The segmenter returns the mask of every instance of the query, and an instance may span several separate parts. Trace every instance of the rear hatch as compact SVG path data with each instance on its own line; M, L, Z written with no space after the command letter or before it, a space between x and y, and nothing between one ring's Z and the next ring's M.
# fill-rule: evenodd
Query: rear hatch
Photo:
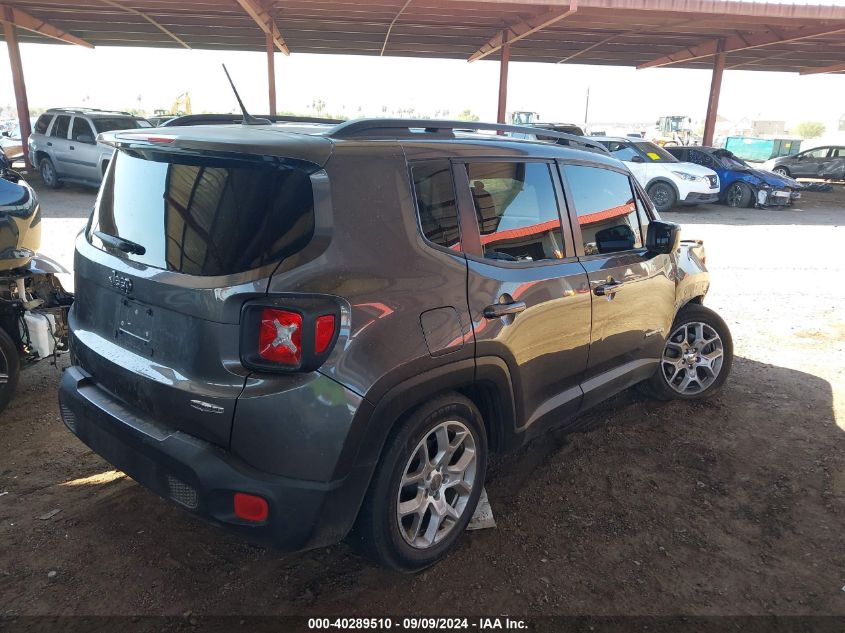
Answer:
M75 360L91 375L96 384L147 418L225 447L229 445L234 408L249 372L239 364L239 321L242 302L265 294L269 277L281 261L306 247L314 231L314 202L311 177L327 159L331 146L326 140L234 126L227 132L218 128L180 129L178 135L116 137L117 149L99 193L89 227L78 237L75 267L77 293L70 319Z

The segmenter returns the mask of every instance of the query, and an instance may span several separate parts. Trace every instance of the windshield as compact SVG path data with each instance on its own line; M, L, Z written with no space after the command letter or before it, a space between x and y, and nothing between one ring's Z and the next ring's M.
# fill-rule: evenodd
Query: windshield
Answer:
M132 117L110 117L108 118L96 118L92 119L95 128L98 133L120 130L133 129L144 127L149 127L148 122Z
M678 160L663 148L653 143L643 141L645 142L634 142L633 144L646 158L650 162L663 163L661 162L674 163L679 162Z
M312 186L308 173L301 169L281 165L271 160L241 160L213 157L188 156L175 152L117 151L97 199L89 239L94 245L116 256L157 268L197 275L225 275L243 272L276 262L302 249L312 238L314 223ZM138 245L140 251L125 252L108 240L109 236ZM97 237L96 232L104 233L106 238Z

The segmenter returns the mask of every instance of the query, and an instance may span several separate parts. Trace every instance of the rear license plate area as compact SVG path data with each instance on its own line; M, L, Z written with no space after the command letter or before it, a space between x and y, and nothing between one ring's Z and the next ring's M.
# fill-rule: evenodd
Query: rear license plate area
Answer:
M123 347L148 354L152 353L150 343L153 331L154 315L153 309L139 302L126 299L122 299L118 309L116 329L116 336L119 342Z

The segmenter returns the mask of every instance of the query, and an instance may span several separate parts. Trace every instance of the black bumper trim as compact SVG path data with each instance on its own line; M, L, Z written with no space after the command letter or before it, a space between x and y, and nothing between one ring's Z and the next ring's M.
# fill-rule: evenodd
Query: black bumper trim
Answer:
M292 551L325 545L342 539L357 512L360 497L349 493L349 488L359 489L369 481L371 469L356 469L344 480L332 482L315 482L286 478L256 470L216 445L147 420L142 415L97 386L91 376L78 366L72 366L65 370L59 393L60 411L67 427L84 443L134 480L162 497L174 500L193 513L253 541L271 544L277 548ZM267 500L270 511L269 520L259 525L238 519L233 512L233 492L245 492L262 496ZM193 488L196 492L195 508L183 501Z

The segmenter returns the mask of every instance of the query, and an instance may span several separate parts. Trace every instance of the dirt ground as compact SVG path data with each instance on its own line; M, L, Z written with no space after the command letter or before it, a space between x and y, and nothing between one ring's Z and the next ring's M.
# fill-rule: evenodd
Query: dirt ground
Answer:
M196 519L115 472L66 430L59 419L55 395L61 371L45 364L25 373L17 396L0 422L0 616L35 614L168 615L201 614L439 615L476 613L540 614L845 615L845 284L845 264L839 250L845 243L845 189L832 194L809 194L792 210L739 210L707 205L666 215L684 225L684 237L705 239L713 285L706 304L720 312L732 329L737 353L733 374L719 397L697 404L651 402L630 390L586 415L591 432L543 438L517 453L493 460L487 487L498 529L468 533L453 556L422 575L402 576L377 568L345 544L292 556L244 543ZM43 251L70 266L73 236L84 223L94 192L69 186L61 192L42 191L45 237Z

